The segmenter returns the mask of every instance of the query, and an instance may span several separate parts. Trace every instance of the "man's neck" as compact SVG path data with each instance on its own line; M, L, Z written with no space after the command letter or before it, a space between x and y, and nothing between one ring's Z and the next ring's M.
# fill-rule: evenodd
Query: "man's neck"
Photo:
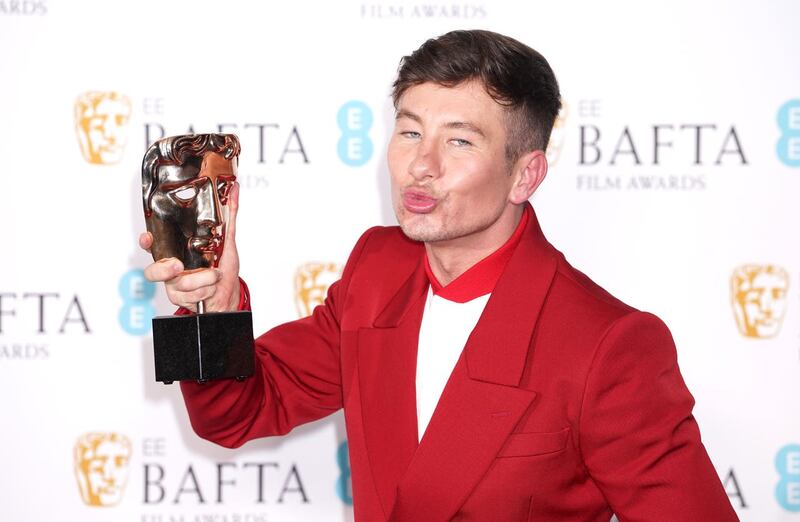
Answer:
M513 234L522 216L524 209L523 205L514 205L501 214L500 218L486 229L469 235L446 241L425 243L428 260L432 272L442 287L446 286L474 265L500 248Z

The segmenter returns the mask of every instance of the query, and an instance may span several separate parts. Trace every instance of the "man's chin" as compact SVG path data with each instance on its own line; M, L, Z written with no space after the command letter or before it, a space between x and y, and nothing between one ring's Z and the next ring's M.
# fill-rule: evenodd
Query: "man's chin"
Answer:
M426 223L415 223L401 222L400 226L404 234L411 240L420 242L429 243L450 239L444 231L437 227L426 226Z

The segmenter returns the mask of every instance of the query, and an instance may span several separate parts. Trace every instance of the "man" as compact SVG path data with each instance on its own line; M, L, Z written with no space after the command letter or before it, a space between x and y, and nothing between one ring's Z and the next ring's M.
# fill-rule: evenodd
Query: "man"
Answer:
M560 105L556 80L544 57L515 40L487 31L455 31L430 41L402 61L393 92L397 124L388 149L394 208L401 227L373 228L362 236L324 303L308 318L279 326L257 339L257 376L244 382L182 383L182 389L194 430L203 437L234 448L253 438L282 433L344 407L349 444L356 520L426 521L467 520L491 521L564 520L608 521L613 511L622 520L733 520L737 519L704 449L692 413L693 400L680 377L671 335L657 318L621 303L576 270L545 240L528 200L547 174L545 147ZM145 271L148 279L165 282L171 302L189 308L204 298L210 309L227 310L248 305L247 289L239 280L233 234L217 270L184 274L175 259L153 264ZM233 220L239 192L231 191Z

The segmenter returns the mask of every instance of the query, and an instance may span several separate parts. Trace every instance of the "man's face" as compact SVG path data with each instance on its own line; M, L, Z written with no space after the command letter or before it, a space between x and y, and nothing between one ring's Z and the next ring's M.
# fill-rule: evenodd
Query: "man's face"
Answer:
M762 271L753 276L751 280L743 282L738 298L739 303L743 310L743 317L745 324L744 333L749 336L763 338L772 337L778 333L786 309L786 297L788 281L781 273Z
M223 212L226 208L228 195L236 178L236 159L227 160L221 154L209 152L200 157L191 157L182 165L167 165L159 167L157 188L151 200L152 215L148 220L148 228L154 236L153 253L155 258L175 257L183 261L185 269L216 266L224 245Z
M454 87L445 87L429 82L409 88L398 102L395 129L388 148L388 163L391 177L393 205L399 223L406 235L412 239L429 243L465 239L477 241L493 231L492 226L511 205L507 199L513 182L505 156L506 130L504 108L489 96L480 81L469 81Z

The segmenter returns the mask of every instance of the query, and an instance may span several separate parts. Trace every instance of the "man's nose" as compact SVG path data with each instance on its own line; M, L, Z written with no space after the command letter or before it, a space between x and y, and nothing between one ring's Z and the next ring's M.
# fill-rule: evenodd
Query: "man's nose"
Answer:
M409 165L408 170L409 174L418 181L423 181L427 179L437 177L439 173L439 155L433 143L423 140L419 144L416 148L414 157Z
M203 184L199 191L197 198L197 219L198 223L211 227L217 226L221 224L221 206L215 185L211 180L207 183Z

